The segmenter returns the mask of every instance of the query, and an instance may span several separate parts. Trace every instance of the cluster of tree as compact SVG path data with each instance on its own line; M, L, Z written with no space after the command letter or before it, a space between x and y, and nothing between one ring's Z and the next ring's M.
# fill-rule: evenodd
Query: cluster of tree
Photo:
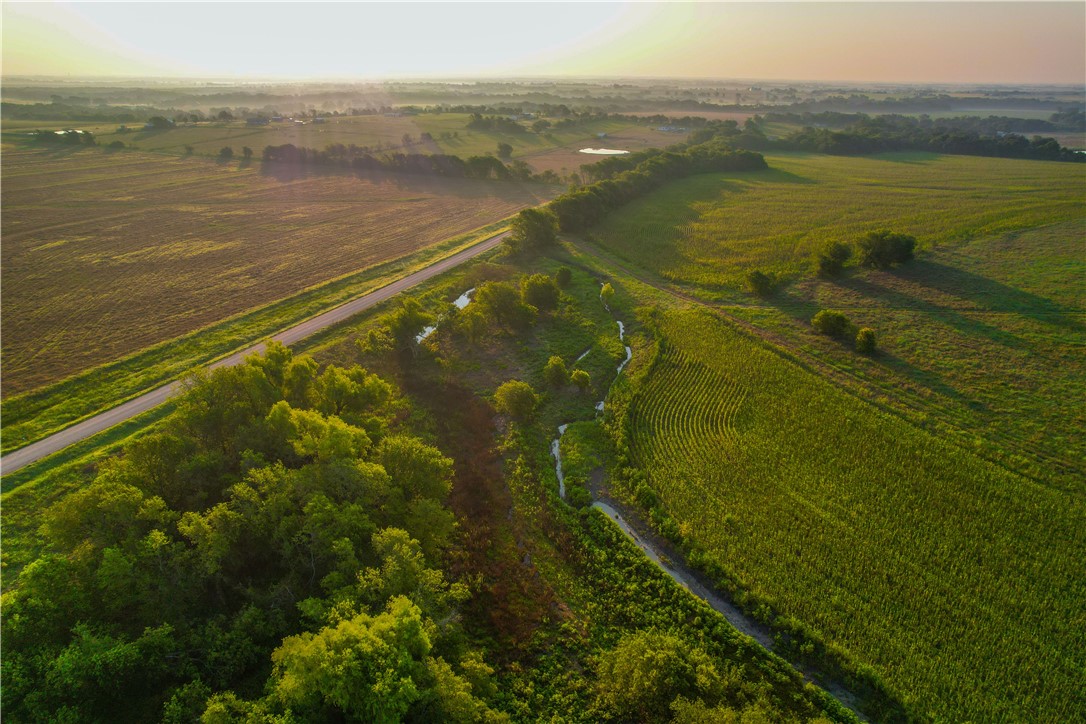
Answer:
M476 111L471 117L466 126L470 130L502 132L503 133L522 134L527 132L526 128L516 121L504 116L484 116Z
M67 145L76 146L80 145L89 146L97 146L97 141L93 134L87 131L75 130L55 131L37 130L30 133L32 139L37 143L56 145Z
M1029 139L1016 133L986 135L975 130L960 129L939 122L895 115L889 116L862 117L841 130L807 127L774 142L764 137L750 137L738 145L742 147L764 149L775 148L844 155L858 155L894 151L924 151L955 154L1043 160L1086 162L1086 154L1077 153L1062 146L1054 138L1035 136Z
M852 340L857 351L864 354L873 354L877 347L877 333L873 328L867 327L857 328L844 313L836 310L819 310L812 319L812 326L818 333L844 341Z
M277 146L265 146L262 156L263 162L304 166L334 167L361 173L382 171L386 172L431 175L454 178L487 178L506 179L514 177L514 170L493 156L472 156L465 160L455 155L441 154L411 154L395 153L376 155L364 152L353 153L351 148L336 143L322 151L288 144Z
M722 140L716 139L688 146L683 150L668 150L653 154L633 168L587 186L571 190L550 202L548 206L558 218L560 229L567 232L581 231L598 222L606 213L644 195L670 181L695 174L722 171L738 171L759 170L767 167L761 154L749 151L737 151Z
M3 606L5 714L19 721L234 721L291 721L498 720L481 697L493 693L487 664L465 646L454 613L467 592L435 567L454 528L454 516L442 503L450 489L452 462L434 448L388 428L397 404L390 385L359 367L319 369L314 360L272 343L263 357L192 378L172 417L101 468L95 481L43 513L41 532L48 552L21 572Z

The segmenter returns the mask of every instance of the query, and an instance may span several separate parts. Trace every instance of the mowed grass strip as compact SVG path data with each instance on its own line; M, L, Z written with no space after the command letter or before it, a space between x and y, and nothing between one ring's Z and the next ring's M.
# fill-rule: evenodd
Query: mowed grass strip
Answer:
M1086 509L1081 493L1040 486L881 411L789 361L708 313L698 311L664 313L660 327L665 343L661 358L633 403L632 417L635 453L668 510L711 559L760 600L812 627L832 646L860 665L870 665L895 696L923 717L951 721L1072 721L1086 714L1080 662L1086 657L1082 610L1086 540L1080 532Z
M62 156L9 148L4 153L3 244L2 252L4 296L3 339L4 396L24 393L335 278L403 256L493 222L545 199L550 188L485 182L403 178L372 181L341 175L278 179L238 165L130 154L106 156L96 149Z

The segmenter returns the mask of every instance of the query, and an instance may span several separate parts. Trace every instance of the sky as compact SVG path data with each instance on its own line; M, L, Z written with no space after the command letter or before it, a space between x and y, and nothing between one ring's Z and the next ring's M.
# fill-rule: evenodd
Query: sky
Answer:
M809 80L901 83L1086 83L1086 2L766 2L624 3L554 2L442 3L142 2L23 3L2 2L2 75L161 77L255 79L345 79L567 76Z

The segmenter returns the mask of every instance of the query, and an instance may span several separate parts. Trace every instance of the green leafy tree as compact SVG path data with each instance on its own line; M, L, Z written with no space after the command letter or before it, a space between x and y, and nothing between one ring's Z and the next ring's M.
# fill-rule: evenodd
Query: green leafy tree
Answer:
M531 326L536 319L537 308L524 303L518 289L508 282L487 282L479 286L475 294L472 306L484 312L492 319L506 327L515 330L523 330Z
M589 389L591 382L590 374L586 370L576 369L570 374L570 380L582 393Z
M601 290L600 296L604 304L609 307L610 303L614 296L615 291L610 283L604 283Z
M540 310L551 310L556 309L560 295L560 291L553 278L545 274L533 274L524 277L521 281L521 295L523 302Z
M226 161L230 160L233 157L234 153L233 149L228 146L220 149L218 156L221 160Z
M877 334L875 330L869 327L865 327L858 330L855 340L855 346L857 351L863 354L872 354L876 351L877 345Z
M886 230L878 230L866 234L858 243L860 262L863 266L875 267L884 269L913 260L916 244L915 237Z
M345 716L356 721L383 722L399 722L421 695L427 675L426 660L431 644L420 609L406 597L399 596L390 601L386 612L374 617L361 613L314 633L306 633L286 638L273 654L272 691L285 706L309 717Z
M774 294L780 282L774 273L766 273L760 270L755 269L748 272L746 279L751 292L760 297L767 298Z
M692 648L676 636L650 631L643 631L625 635L615 648L602 654L599 661L598 693L602 704L618 716L643 721L667 721L671 702L678 696L700 697L718 695L721 677L711 658L700 649Z
M821 334L841 339L846 338L852 333L852 325L849 319L844 313L834 310L821 310L812 318L812 326Z
M847 244L840 241L833 241L826 244L818 253L817 260L819 273L824 276L830 277L839 275L843 270L845 264L852 255L852 248Z
M552 387L563 387L570 382L570 375L565 363L560 356L555 355L550 357L544 369L544 378Z
M508 159L512 157L513 148L510 144L503 142L497 143L497 154L499 158Z
M555 274L555 281L560 289L564 289L568 287L572 279L572 272L568 267L564 266L559 268Z
M538 403L538 398L530 385L522 381L511 380L502 384L495 392L495 401L497 409L501 412L520 422L530 420Z
M546 208L529 208L521 211L513 220L511 224L511 233L508 240L510 245L515 249L521 249L537 251L553 246L557 241L558 221L553 212Z

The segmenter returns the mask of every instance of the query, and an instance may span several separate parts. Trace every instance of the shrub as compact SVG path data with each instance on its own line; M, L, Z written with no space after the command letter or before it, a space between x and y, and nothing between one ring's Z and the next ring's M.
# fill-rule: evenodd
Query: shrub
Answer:
M514 419L523 422L531 419L538 401L537 397L531 386L524 382L517 380L511 380L502 384L495 392L495 403L498 411L509 416Z
M779 285L779 281L775 274L769 273L765 273L760 270L755 269L748 273L746 279L751 292L757 296L765 298L773 295Z
M851 323L847 316L841 312L832 310L821 310L812 318L812 325L819 333L836 338L844 338L849 336L852 329Z
M877 335L875 330L868 327L864 327L859 330L855 339L855 347L858 352L865 354L871 354L875 352L877 344Z
M218 155L221 160L228 160L232 158L234 154L233 150L230 146L221 148Z
M551 385L555 387L562 387L568 384L570 380L570 374L564 362L560 356L555 355L550 357L544 369L544 379Z
M555 280L559 288L563 289L567 288L571 281L572 273L568 267L563 266L556 271Z
M615 290L609 282L602 285L600 296L604 304L609 306L610 301L614 298Z
M591 381L589 373L584 370L577 369L572 372L570 376L570 381L575 385L583 392L588 390Z
M521 296L524 302L533 306L540 310L548 310L556 308L560 293L558 286L552 278L544 274L533 274L523 278L521 282Z
M523 302L517 288L510 283L504 282L485 282L479 286L473 298L473 305L484 312L488 317L507 327L517 330L525 329L534 323L537 310L534 306L528 305Z
M880 230L867 233L858 243L861 265L885 269L897 264L905 263L913 258L916 244L915 237L886 230Z
M840 241L834 241L825 245L819 253L817 258L819 273L824 276L835 276L841 273L845 264L852 254L852 250L850 246Z

